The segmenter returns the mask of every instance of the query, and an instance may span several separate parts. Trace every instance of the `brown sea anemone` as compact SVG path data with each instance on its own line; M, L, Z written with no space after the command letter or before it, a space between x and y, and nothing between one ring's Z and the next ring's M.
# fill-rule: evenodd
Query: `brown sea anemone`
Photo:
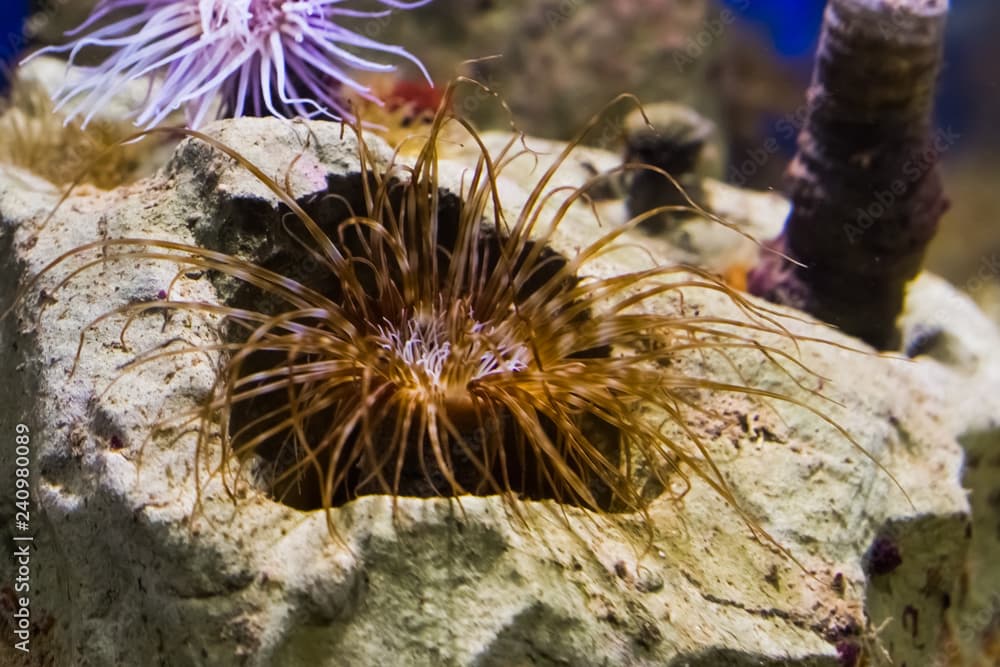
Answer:
M118 307L95 321L189 311L220 317L225 323L222 342L151 350L139 356L131 367L168 356L220 353L220 368L209 396L196 411L157 423L159 431L197 428L200 456L219 449L208 444L221 439L222 457L208 466L230 486L250 476L276 498L302 510L325 509L331 530L336 535L334 507L366 494L460 497L469 494L503 496L516 515L518 499L548 499L598 512L643 513L651 494L682 487L692 475L702 479L756 528L755 519L744 513L696 430L688 425L689 413L719 417L696 401L694 392L735 393L789 402L820 415L847 437L842 428L802 401L766 387L685 373L673 363L684 354L716 355L726 361L736 349L758 354L760 363L778 366L791 377L805 367L786 349L760 343L762 335L796 341L776 312L754 303L710 274L693 267L658 266L610 276L588 275L588 266L616 248L651 212L609 229L568 257L549 246L572 208L585 202L588 183L570 192L550 185L575 144L571 144L541 175L516 214L508 214L496 179L515 157L525 152L516 136L493 155L464 121L441 111L429 129L433 139L447 123L462 126L480 150L458 193L442 191L436 141L428 141L411 165L398 160L381 169L358 126L360 170L356 196L331 195L303 203L228 147L196 131L185 133L242 162L288 206L282 233L299 264L309 258L320 269L302 277L231 254L173 242L133 238L101 240L63 254L42 273L75 259L72 272L47 292L51 295L85 271L109 261L153 261L175 266L178 277L198 269L241 285L229 303L173 301L168 288L157 299ZM742 314L737 318L686 310L683 295L696 289L721 294Z

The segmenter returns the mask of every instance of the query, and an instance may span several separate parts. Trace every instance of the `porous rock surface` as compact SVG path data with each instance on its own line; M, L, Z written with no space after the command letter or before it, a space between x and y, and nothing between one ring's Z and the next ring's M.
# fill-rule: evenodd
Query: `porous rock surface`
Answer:
M0 324L0 433L9 442L19 421L32 427L34 491L32 597L34 664L102 667L120 665L460 665L464 666L597 665L842 665L857 648L913 666L956 653L956 639L973 641L988 623L988 594L962 587L969 552L997 553L974 529L962 481L962 443L983 449L976 471L996 466L1000 435L1000 334L962 295L933 277L923 277L913 289L907 331L934 329L938 346L914 361L867 354L859 343L809 320L786 322L791 329L863 350L802 342L800 358L822 378L799 373L802 389L752 355L733 352L732 361L753 384L789 393L844 425L867 455L808 410L736 396L701 396L725 420L701 414L690 426L704 437L740 503L797 561L753 537L745 521L697 480L681 501L664 494L649 509L656 530L651 545L639 517L602 516L546 503L523 503L524 524L515 521L498 498L400 499L395 515L387 497L364 497L334 512L340 540L330 538L322 512L295 511L246 486L228 495L217 478L195 480L194 434L148 437L151 422L197 405L213 382L212 354L170 357L128 370L122 366L146 350L217 340L217 323L196 314L150 315L133 320L121 343L122 318L110 318L89 329L72 374L81 329L116 306L154 298L176 275L170 265L116 260L110 255L55 291L56 268ZM280 219L275 198L232 159L189 139L161 174L117 191L76 191L42 228L60 193L29 175L0 166L0 308L6 309L27 280L60 253L92 240L130 236L216 244L261 258ZM357 172L356 142L330 123L291 124L247 118L209 128L302 198ZM591 275L618 273L676 253L665 240L635 232L614 252L586 266ZM545 164L526 156L509 167L502 185L504 205L514 212ZM588 207L575 207L552 244L568 254L601 230ZM719 187L720 208L760 211L761 224L779 224L783 204ZM177 279L172 299L216 299L216 288L205 274L190 273ZM691 290L684 306L739 318L724 298ZM711 358L677 359L695 372L731 377L733 368ZM13 500L4 481L0 507L3 551L11 545ZM872 566L872 545L897 548L902 561L895 569ZM587 173L573 157L553 185L581 182ZM10 447L0 447L1 479L13 479ZM445 182L459 183L462 156L442 168ZM0 561L0 580L10 581L11 560ZM615 156L590 152L586 158L612 164ZM608 205L601 225L611 224L618 208ZM808 393L818 388L837 405Z

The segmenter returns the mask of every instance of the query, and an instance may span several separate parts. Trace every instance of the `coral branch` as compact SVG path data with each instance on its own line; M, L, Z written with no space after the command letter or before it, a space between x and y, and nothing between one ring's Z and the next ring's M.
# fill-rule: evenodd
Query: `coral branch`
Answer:
M885 350L898 344L895 320L901 310L907 283L919 272L927 246L947 205L936 166L940 154L955 141L950 133L932 134L930 121L937 74L940 64L948 0L831 0L825 13L823 33L809 94L809 114L798 140L798 152L788 172L793 210L780 237L774 243L781 251L805 265L796 267L777 255L766 256L750 277L750 290L771 300L797 306Z

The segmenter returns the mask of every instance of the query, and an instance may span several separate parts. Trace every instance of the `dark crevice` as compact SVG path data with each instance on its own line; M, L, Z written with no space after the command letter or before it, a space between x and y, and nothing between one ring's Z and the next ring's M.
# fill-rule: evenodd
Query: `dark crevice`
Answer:
M303 248L303 241L315 246L304 223L285 208L277 210L261 200L230 201L223 216L230 232L218 236L219 249L245 259L306 286L340 305L345 300L337 278L328 263ZM527 499L559 499L541 474L536 452L518 444L516 419L502 410L486 422L478 421L462 432L470 455L491 461L493 480L510 480L509 492ZM329 191L339 193L316 196L299 203L340 251L349 255L360 256L367 241L359 226L342 224L352 216L365 213L361 175L335 178ZM452 495L448 479L424 446L423 462L417 453L421 443L406 443L406 458L397 494L421 498ZM238 279L218 274L211 276L227 305L273 315L289 307L283 299ZM275 498L293 507L309 511L323 507L321 472L313 466L293 479L270 487ZM302 454L284 432L253 448L261 464L257 470L265 481L279 479L282 473L301 460ZM276 418L259 421L261 416L279 408L289 398L283 390L233 405L229 431L232 436L251 423L256 434L277 423ZM454 195L443 191L438 207L438 261L445 267L456 245L462 218L462 201ZM466 451L453 442L450 453L453 475L462 488L476 495L488 495L496 492ZM516 301L522 301L560 274L568 260L547 248L535 262L537 267L520 288ZM353 461L355 470L349 470L347 482L339 487L332 504L336 507L361 495L385 493L385 483L372 479ZM581 417L579 426L606 457L616 462L621 452L617 430L593 417ZM487 268L485 275L491 275L498 267L505 238L488 226L483 229L478 246L480 260ZM241 369L241 377L287 364L287 352L258 351L249 356ZM306 421L305 427L309 442L320 442L336 412L336 404ZM596 501L606 508L612 504L612 494L608 485L585 473L582 461L566 461L588 481ZM484 442L492 428L502 435L507 451L505 465L484 453ZM356 264L356 275L371 299L377 299L371 266ZM387 418L374 433L376 442L393 438L395 422ZM577 357L608 357L609 347L578 352ZM246 340L247 330L234 325L229 328L230 340ZM540 421L550 437L556 438L556 425L543 417ZM400 210L402 187L388 208ZM534 246L527 244L521 259L514 262L516 271ZM572 289L578 280L569 278L558 289Z

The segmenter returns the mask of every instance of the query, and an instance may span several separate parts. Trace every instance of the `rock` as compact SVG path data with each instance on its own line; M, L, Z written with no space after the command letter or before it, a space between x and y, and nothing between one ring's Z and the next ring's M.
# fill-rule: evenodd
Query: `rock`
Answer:
M915 370L948 406L944 427L955 432L966 454L962 485L968 489L972 513L972 522L965 536L969 550L959 596L950 599L954 611L942 665L967 664L982 667L995 664L1000 655L1000 573L1000 530L1000 395L995 388L1000 382L1000 366L996 362L998 346L997 323L982 313L971 298L942 279L924 274L911 286L906 308L899 322L905 340L912 339L914 332L934 332L926 351L915 356Z
M697 479L681 501L665 494L651 503L652 543L638 517L593 514L544 502L521 502L522 525L499 498L415 499L368 496L333 511L340 539L331 538L322 512L294 511L245 484L227 490L202 469L198 487L193 433L149 438L149 424L196 406L214 382L212 354L172 356L122 372L135 355L180 341L190 345L218 340L216 321L192 312L136 318L121 342L122 318L103 320L88 330L72 375L80 333L89 322L119 305L153 298L176 277L169 264L106 259L54 291L58 269L36 286L28 279L59 254L96 238L139 237L202 243L263 259L273 252L273 231L280 220L276 198L229 158L188 139L159 175L116 191L73 194L40 229L60 193L22 172L0 166L0 308L7 309L21 288L26 296L0 324L0 434L11 442L17 422L31 428L34 551L30 559L33 660L54 665L564 665L840 665L853 650L887 651L897 663L924 664L951 646L947 627L966 627L978 638L987 598L960 588L967 554L996 559L997 543L986 529L996 513L971 516L962 481L962 443L987 453L970 473L996 485L989 458L996 456L1000 391L1000 333L966 299L931 275L915 283L905 330L938 326L950 352L907 360L867 353L860 343L806 318L785 321L791 330L857 349L802 341L800 358L825 380L803 375L801 389L750 353L733 352L730 360L678 357L677 366L732 379L736 368L754 385L790 393L843 425L867 454L810 411L742 396L698 395L726 420L701 415L688 425L704 438L739 502L802 566L752 534L734 510ZM208 128L302 198L331 186L348 198L357 179L356 144L334 124L245 119ZM635 231L614 251L586 265L588 275L616 274L650 264L668 241ZM515 212L554 152L516 158L501 182L502 205ZM554 249L568 255L602 229L586 206L576 206L553 239ZM214 301L229 288L203 273L178 276L171 298ZM591 150L571 159L552 186L579 184L589 173L582 163L612 164L616 156ZM728 298L689 289L684 306L723 317L742 317ZM776 203L720 188L728 207L774 212ZM14 500L5 484L0 506L4 550L12 544ZM469 161L461 154L441 167L443 183L457 184ZM873 549L898 552L896 567L871 567ZM11 449L0 447L0 477L13 480ZM605 226L620 221L621 202L600 209ZM12 558L2 559L0 579L12 582ZM975 511L992 511L975 496Z

